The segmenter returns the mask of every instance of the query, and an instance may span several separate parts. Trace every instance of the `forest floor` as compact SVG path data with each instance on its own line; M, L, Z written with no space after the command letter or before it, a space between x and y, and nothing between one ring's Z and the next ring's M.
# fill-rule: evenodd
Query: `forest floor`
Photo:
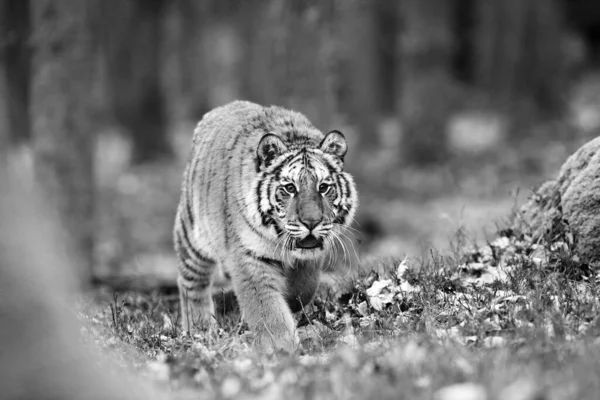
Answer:
M220 327L211 334L184 335L179 328L178 294L166 291L101 291L82 302L79 315L84 324L83 339L97 343L125 366L134 366L140 375L163 388L175 398L356 399L372 398L377 399L596 399L600 390L600 316L600 286L593 271L572 252L572 236L562 234L544 242L534 243L526 231L500 227L492 239L478 246L464 236L457 233L446 254L432 252L424 258L379 258L350 277L323 285L314 303L297 315L301 344L300 350L294 355L261 355L251 350L252 335L234 310L218 316ZM217 302L227 296L216 296Z

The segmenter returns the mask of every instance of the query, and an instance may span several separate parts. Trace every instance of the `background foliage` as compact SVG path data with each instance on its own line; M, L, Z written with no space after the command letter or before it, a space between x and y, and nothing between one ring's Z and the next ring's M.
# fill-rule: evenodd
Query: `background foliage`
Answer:
M360 232L354 245L358 253L385 255L417 254L431 244L439 246L458 227L478 234L505 214L516 199L523 199L532 185L553 174L571 151L594 134L600 124L597 69L600 51L600 7L592 0L402 0L256 0L243 2L215 0L85 0L1 0L0 7L0 139L10 157L34 166L35 172L53 202L58 206L81 254L83 276L104 278L134 274L171 279L175 272L170 235L182 169L187 158L193 127L206 111L236 98L295 108L309 116L321 130L340 128L351 142L346 168L357 177L362 204L356 227Z

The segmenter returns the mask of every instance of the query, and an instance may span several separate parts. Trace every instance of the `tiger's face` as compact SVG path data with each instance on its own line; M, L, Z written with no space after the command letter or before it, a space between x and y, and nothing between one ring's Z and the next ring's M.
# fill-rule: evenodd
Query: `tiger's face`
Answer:
M262 224L275 229L275 251L299 259L311 259L320 258L331 249L344 233L343 229L351 224L358 204L357 194L352 177L343 171L343 159L347 149L346 141L342 134L332 130L317 147L307 145L288 148L278 136L269 134L262 138L257 151L259 175L256 191L259 212Z

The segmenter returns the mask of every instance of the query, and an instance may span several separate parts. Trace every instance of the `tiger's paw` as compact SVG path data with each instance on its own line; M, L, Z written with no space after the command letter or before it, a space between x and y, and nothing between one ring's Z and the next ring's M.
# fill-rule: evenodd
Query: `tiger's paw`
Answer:
M211 332L218 328L218 324L214 315L212 314L202 314L193 319L187 327L193 331Z
M255 336L255 346L257 350L263 353L270 354L282 351L291 354L297 350L300 342L298 333L292 326L292 329L284 325L276 326L270 326L270 327L258 330Z
M181 326L183 331L192 332L198 331L201 332L211 332L217 328L218 324L215 317L214 306L211 301L211 303L200 306L196 305L195 307L188 307L187 312L184 312L182 316L182 322Z

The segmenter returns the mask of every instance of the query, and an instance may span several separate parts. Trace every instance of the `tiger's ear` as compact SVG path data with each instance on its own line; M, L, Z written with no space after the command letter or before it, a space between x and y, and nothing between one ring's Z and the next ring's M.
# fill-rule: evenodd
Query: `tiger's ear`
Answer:
M327 134L323 140L320 145L320 149L325 153L331 154L337 157L342 161L347 151L347 143L345 138L343 134L337 130L333 130Z
M260 170L267 168L272 162L275 158L283 153L287 150L287 147L281 139L277 136L273 134L267 134L261 138L257 148L258 166Z

